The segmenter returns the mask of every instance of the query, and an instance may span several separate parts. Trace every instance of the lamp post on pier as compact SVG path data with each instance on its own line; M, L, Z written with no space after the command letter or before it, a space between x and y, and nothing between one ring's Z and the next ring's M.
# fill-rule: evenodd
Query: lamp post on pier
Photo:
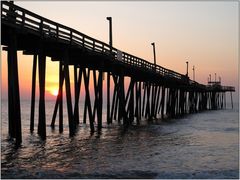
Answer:
M154 42L150 44L153 46L154 61L155 69L156 67L156 58L155 47L155 43Z
M106 17L106 18L109 22L109 44L112 51L112 17Z
M215 83L216 81L216 72L215 74Z
M193 69L193 81L195 81L195 67L194 65L192 71Z
M187 67L187 71L186 75L188 78L188 61L186 61Z

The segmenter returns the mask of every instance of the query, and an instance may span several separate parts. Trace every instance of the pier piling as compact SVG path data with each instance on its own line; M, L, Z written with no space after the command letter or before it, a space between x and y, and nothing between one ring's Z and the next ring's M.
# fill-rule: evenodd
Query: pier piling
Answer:
M38 124L38 133L43 140L47 139L46 138L46 123L45 106L45 82L46 64L46 57L42 48L40 48L38 64L39 71L39 96L40 94L39 101L39 107Z
M35 96L36 80L36 74L37 60L37 56L35 53L33 59L32 80L32 87L31 102L31 109L30 124L30 132L33 132L34 130L34 120L35 104Z

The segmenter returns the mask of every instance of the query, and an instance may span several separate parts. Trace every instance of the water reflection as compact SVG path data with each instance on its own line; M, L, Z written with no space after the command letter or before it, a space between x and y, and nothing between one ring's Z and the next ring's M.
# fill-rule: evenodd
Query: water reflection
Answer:
M238 123L236 114L230 116L231 112L224 112L216 114L213 112L172 120L164 122L159 121L143 122L139 125L135 125L126 130L115 124L109 126L105 124L102 130L93 134L90 133L88 125L81 124L77 131L76 136L70 138L67 129L67 125L63 126L66 130L60 135L56 126L54 132L47 126L47 141L42 141L35 132L30 135L28 126L23 128L23 144L19 149L15 149L13 143L4 139L5 134L2 141L2 177L7 178L103 178L170 178L203 177L205 172L208 178L224 177L237 177L238 173L238 140L238 130L236 130ZM225 120L226 116L231 117L226 124ZM220 173L220 169L225 175Z

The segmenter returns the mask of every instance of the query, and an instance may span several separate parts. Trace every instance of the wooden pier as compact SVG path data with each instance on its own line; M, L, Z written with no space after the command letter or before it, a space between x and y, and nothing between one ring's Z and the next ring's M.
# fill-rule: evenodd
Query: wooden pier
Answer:
M39 108L38 127L37 132L42 139L46 139L45 93L46 63L46 56L51 57L51 61L59 61L59 91L53 112L51 127L54 128L58 113L59 117L59 133L63 132L63 88L65 88L66 95L69 131L70 136L74 135L80 122L86 123L88 116L91 132L102 129L103 113L103 100L106 98L106 102L107 115L106 120L109 125L115 120L119 122L125 127L129 126L132 122L139 124L142 119L152 119L168 117L176 117L205 110L220 109L226 108L226 92L236 91L234 87L226 86L222 86L218 82L205 85L193 81L187 76L151 63L143 59L121 51L105 43L88 36L69 27L59 24L13 4L12 2L1 1L1 13L2 39L1 44L8 53L8 99L9 136L15 139L18 146L22 141L20 104L17 59L17 51L22 51L26 55L33 55L32 84L32 92L30 120L30 131L34 132L34 112L36 81L36 71L38 66L39 78ZM83 85L85 92L84 111L79 111L80 90ZM71 93L69 70L70 65L74 67L74 94ZM94 90L94 96L90 96L89 83L91 77L93 78ZM106 97L103 94L104 85L103 81L106 81ZM131 80L126 88L126 78ZM80 119L80 113L83 113L83 119ZM72 95L74 95L74 102L72 102Z

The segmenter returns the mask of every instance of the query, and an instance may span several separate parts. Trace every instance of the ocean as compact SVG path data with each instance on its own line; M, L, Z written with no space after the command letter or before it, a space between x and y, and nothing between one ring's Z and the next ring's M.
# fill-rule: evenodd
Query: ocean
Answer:
M108 125L104 122L102 131L91 135L89 125L80 123L76 136L70 138L68 131L68 122L66 110L66 105L64 105L64 132L59 135L57 119L55 130L51 129L50 125L54 107L54 101L46 101L47 138L46 141L42 141L37 134L37 121L38 113L36 104L35 125L35 131L31 134L29 129L30 123L30 101L21 101L22 130L23 134L23 142L21 147L16 149L13 142L8 140L7 105L7 101L2 100L1 125L1 178L19 178L17 179L30 178L52 179L59 178L153 178L157 179L188 178L201 178L216 179L223 178L239 178L239 115L238 104L234 104L234 109L216 110L187 115L182 118L174 119L151 121L143 120L140 125L134 125L125 131L116 121L112 125ZM104 120L105 118L106 110L104 110Z

